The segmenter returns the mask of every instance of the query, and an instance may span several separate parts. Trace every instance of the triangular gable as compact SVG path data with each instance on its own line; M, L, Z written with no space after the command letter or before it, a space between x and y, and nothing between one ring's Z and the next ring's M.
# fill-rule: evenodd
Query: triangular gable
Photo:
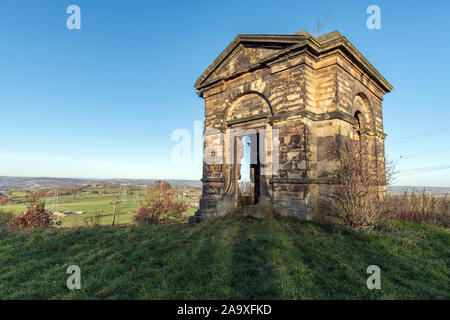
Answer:
M228 58L221 63L205 80L205 82L213 82L220 78L225 78L233 75L234 74L238 74L244 71L249 67L257 64L262 60L268 56L272 54L281 50L280 48L267 48L246 46L241 44L236 47L234 51L230 54Z
M302 35L238 35L217 58L206 70L194 84L197 89L201 88L204 84L211 83L223 77L227 77L242 71L247 67L254 65L265 58L285 48L297 43L306 37Z

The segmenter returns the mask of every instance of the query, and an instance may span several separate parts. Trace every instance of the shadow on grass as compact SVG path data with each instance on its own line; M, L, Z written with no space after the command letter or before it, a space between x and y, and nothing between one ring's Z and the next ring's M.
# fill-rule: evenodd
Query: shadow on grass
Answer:
M269 253L274 249L275 243L266 239L262 235L269 233L269 226L251 218L245 218L241 217L236 234L233 240L231 263L231 278L230 299L272 299L279 296L279 279L274 271L274 265ZM257 231L254 224L258 225Z
M221 220L203 222L186 238L196 244L189 251L190 256L184 256L185 264L189 265L185 274L179 273L167 288L167 298L216 299L412 299L420 298L429 299L449 297L446 281L445 262L440 263L438 258L442 253L442 247L433 250L433 242L424 244L422 238L414 238L418 236L415 232L401 236L396 234L375 232L370 233L353 231L337 225L315 223L286 218L257 220L238 217L227 217ZM366 285L366 281L369 276L366 271L369 265L379 265L382 271L382 290L369 290Z
M357 232L335 225L326 225L287 218L245 219L238 217L226 217L193 225L188 224L119 228L102 227L69 231L61 230L11 234L8 238L0 239L0 296L7 298L44 299L57 298L82 299L400 299L449 299L449 232L435 228L406 224L391 232ZM69 292L65 286L67 265L76 264L82 268L82 290ZM382 273L382 290L368 290L366 286L366 270L369 265L379 265Z

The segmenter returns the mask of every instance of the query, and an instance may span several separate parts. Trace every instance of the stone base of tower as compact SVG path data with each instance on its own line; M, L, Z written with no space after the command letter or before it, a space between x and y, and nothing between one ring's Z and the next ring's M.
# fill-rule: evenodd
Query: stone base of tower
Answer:
M270 213L276 212L283 216L295 217L304 220L310 220L312 217L312 208L307 205L306 199L280 198L262 198L258 203L249 205L238 205L234 199L200 199L200 207L195 214L196 218L190 219L198 221L205 219L217 218L233 214L239 214L247 216L252 216L256 218L263 218Z

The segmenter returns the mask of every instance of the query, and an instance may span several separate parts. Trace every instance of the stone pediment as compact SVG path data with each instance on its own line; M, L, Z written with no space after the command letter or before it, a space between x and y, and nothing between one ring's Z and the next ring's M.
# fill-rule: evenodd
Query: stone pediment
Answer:
M220 78L227 78L235 74L239 74L249 69L252 65L256 65L265 58L270 55L281 50L278 48L267 48L247 46L241 44L231 53L229 58L223 61L217 68L205 81L214 81Z
M267 58L300 41L305 39L305 35L238 35L208 68L195 83L195 87L198 89L221 79L230 77L237 74L248 71L248 69L259 64Z
M269 61L276 59L293 51L308 47L315 55L319 56L336 49L341 49L355 63L359 66L377 82L385 92L391 91L392 87L370 63L346 38L336 31L324 35L319 37L314 37L306 31L302 31L292 35L248 35L242 34L237 36L203 73L198 79L194 85L196 89L200 90L223 79L228 79L260 67Z

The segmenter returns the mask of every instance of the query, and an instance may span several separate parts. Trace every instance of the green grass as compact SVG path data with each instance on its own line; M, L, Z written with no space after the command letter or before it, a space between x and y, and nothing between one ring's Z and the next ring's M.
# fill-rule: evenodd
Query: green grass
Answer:
M301 221L285 218L244 221L236 216L193 225L184 224L138 227L114 228L107 227L74 229L36 230L28 232L13 232L0 239L0 298L5 299L380 299L450 299L449 267L450 237L448 230L441 228L409 223L394 223L391 232L357 232L335 225ZM66 286L67 275L66 268L70 265L77 265L82 269L81 290L68 290ZM366 270L369 265L378 265L381 269L381 290L368 290L366 286Z

